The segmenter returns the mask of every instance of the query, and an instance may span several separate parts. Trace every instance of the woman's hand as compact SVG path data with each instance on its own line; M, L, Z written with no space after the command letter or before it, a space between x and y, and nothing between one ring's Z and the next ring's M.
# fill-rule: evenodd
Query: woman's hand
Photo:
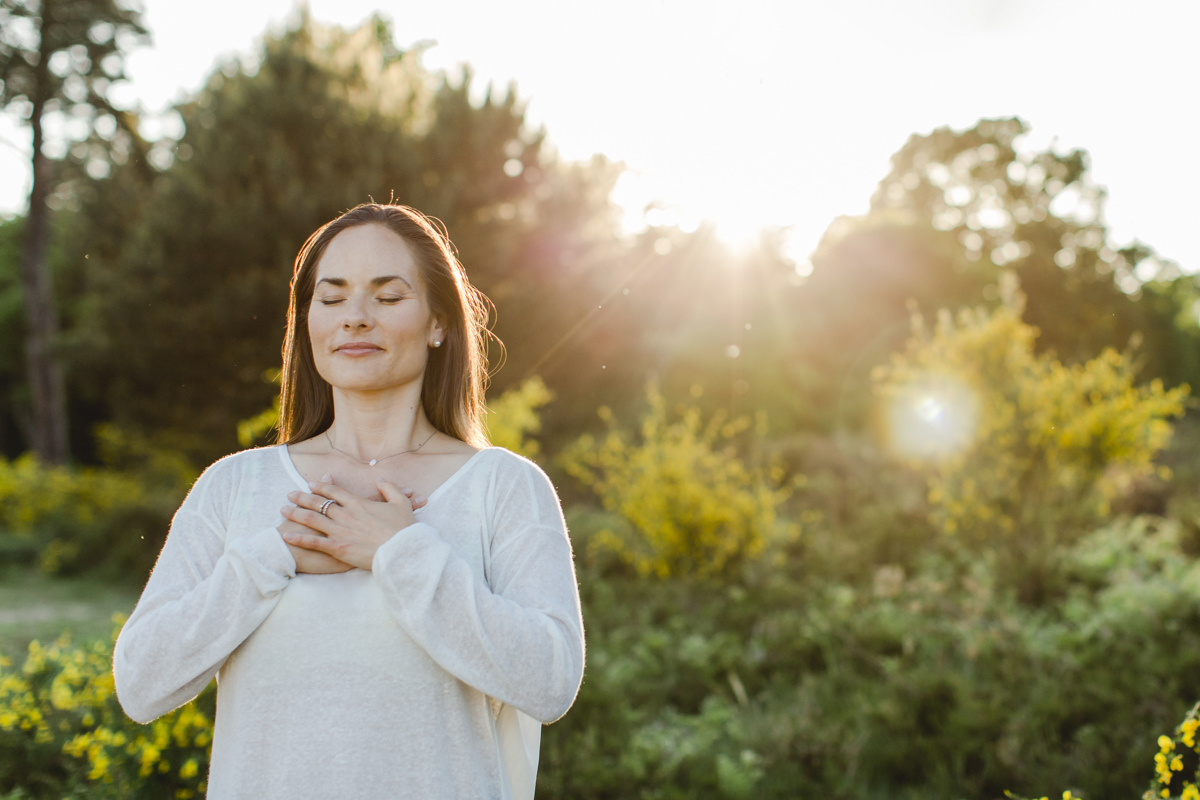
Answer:
M314 550L302 548L289 543L287 547L295 559L297 573L316 574L332 574L348 571L355 568L325 553ZM322 535L298 523L285 519L277 528L285 538L286 544L286 534L311 534Z
M328 475L324 481L310 483L310 493L290 492L288 498L294 505L281 509L285 522L279 529L289 547L323 555L350 568L355 567L369 570L377 549L397 532L415 522L413 511L423 506L426 500L387 481L379 481L376 485L383 500L363 498L333 483ZM318 565L330 566L322 558ZM319 513L323 505L326 514ZM297 570L302 572L297 559Z

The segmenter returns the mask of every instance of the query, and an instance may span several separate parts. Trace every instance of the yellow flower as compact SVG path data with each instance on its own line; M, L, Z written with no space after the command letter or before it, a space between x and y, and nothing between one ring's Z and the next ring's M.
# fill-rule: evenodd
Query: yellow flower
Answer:
M1192 718L1187 720L1180 726L1181 740L1187 747L1192 748L1196 747L1196 733L1198 728L1200 728L1200 719L1196 719Z

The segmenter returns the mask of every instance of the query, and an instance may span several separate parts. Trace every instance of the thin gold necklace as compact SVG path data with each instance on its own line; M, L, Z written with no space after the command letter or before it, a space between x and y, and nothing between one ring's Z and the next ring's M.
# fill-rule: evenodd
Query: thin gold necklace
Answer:
M407 454L413 453L418 451L433 438L437 431L432 431L429 436L414 448L382 457L370 459L366 461L338 448L334 445L327 429L325 435L328 443L332 450L337 452L362 464L373 467L381 461Z

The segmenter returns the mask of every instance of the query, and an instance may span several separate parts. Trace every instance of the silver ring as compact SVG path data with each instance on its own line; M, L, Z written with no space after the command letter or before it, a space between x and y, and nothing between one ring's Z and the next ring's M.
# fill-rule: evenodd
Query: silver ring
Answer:
M331 499L326 499L324 503L319 507L319 513L327 517L328 517L328 509L331 505L335 504L335 501Z

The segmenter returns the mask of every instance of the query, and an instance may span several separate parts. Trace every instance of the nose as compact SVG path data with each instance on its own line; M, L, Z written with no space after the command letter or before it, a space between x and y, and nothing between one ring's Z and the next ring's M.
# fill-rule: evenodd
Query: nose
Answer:
M371 323L367 301L359 298L349 300L341 306L344 312L342 324L345 329L360 329L369 327Z

